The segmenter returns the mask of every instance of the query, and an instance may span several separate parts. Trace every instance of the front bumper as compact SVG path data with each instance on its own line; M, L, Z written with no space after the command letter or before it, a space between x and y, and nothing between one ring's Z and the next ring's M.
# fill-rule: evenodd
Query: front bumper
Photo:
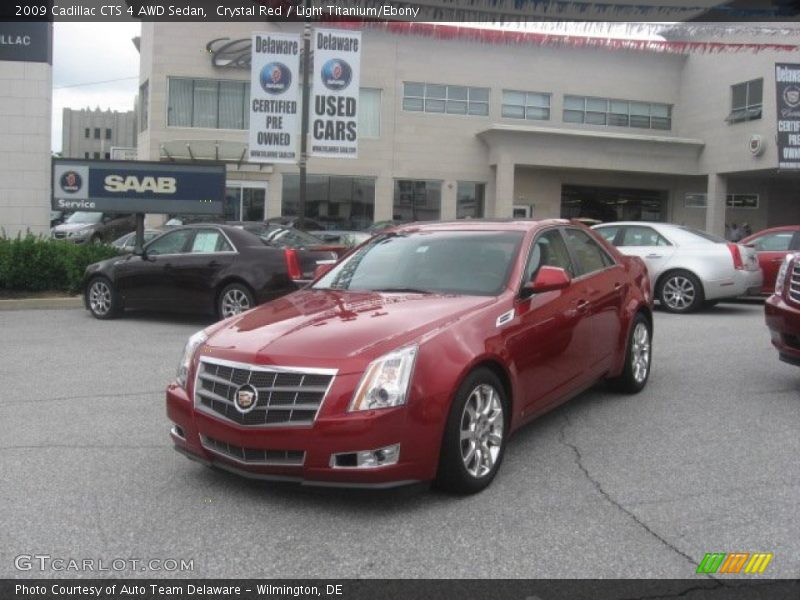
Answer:
M746 270L743 269L734 271L732 276L723 279L706 281L704 285L705 299L712 300L727 298L734 298L747 295L755 295L760 293L763 281L763 274L760 269L754 270Z
M781 361L800 366L800 308L787 303L781 296L774 294L765 301L765 320L770 332L772 345L778 350Z
M312 426L245 427L196 409L187 391L173 383L166 391L167 415L174 425L170 433L175 449L192 459L249 478L294 482L309 485L382 488L399 486L434 479L438 465L440 429L431 422L417 422L409 406L381 410L325 416L323 409ZM332 459L334 455L382 448L400 443L400 455L396 464L365 468L334 466ZM265 465L267 456L278 456L277 460ZM291 464L286 464L285 457L291 457ZM328 394L335 393L336 385Z

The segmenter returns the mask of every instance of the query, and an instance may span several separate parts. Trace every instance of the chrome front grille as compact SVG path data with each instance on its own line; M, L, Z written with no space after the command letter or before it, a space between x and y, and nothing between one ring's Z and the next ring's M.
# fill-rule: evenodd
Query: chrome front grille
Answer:
M195 384L195 406L200 410L240 425L258 427L285 426L305 426L312 425L334 378L337 370L276 367L264 367L203 358L200 363ZM246 412L239 410L234 401L240 387L245 385L255 388L257 395L254 406Z
M302 466L304 462L305 452L292 450L275 450L246 448L223 442L207 436L201 436L202 445L208 450L215 453L240 463L252 465L285 466Z
M788 298L794 302L800 304L800 260L795 260L793 266L789 279L788 292Z

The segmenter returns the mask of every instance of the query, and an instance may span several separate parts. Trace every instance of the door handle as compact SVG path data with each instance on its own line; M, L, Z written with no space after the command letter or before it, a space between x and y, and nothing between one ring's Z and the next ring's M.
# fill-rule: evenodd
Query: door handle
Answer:
M588 310L590 303L586 300L579 300L576 305L577 311L580 313L584 313Z
M778 257L780 258L773 258L771 262L775 263L779 263L783 262L784 258L782 257Z
M647 255L646 254L646 258L662 258L663 256L663 255L652 253Z
M623 286L624 285L620 282L616 282L614 285L614 291L617 292L621 290Z
M208 264L207 266L212 267L216 267L220 266L220 264L219 262L215 260L211 260Z

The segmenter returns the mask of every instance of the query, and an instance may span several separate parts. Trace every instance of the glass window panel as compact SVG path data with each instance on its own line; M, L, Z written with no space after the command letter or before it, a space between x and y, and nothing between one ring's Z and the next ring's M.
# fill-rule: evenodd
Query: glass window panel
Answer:
M445 99L446 97L447 87L443 85L431 84L426 84L425 88L426 98L430 98Z
M218 82L210 80L195 80L194 85L193 104L192 123L194 127L211 128L217 128L218 100Z
M192 236L193 230L189 229L180 230L164 234L147 246L147 253L151 255L161 255L182 253L191 234Z
M447 95L448 99L461 100L467 100L467 88L460 86L448 86L447 91Z
M446 112L452 114L467 114L467 102L449 100L447 103Z
M601 98L587 98L586 103L586 111L607 112L608 108L608 100Z
M610 114L608 118L608 124L614 126L628 126L629 122L628 114Z
M549 108L550 104L550 97L548 94L528 93L527 96L527 105L531 106Z
M458 182L457 193L457 213L456 217L459 219L468 218L482 218L484 215L484 204L485 184L469 182Z
M578 123L584 123L584 111L568 110L564 110L563 115L563 119L565 122Z
M749 82L748 91L748 95L747 102L748 106L757 105L762 103L763 85L763 79L757 79Z
M630 127L645 128L650 128L650 118L647 116L641 116L631 115L630 120Z
M737 109L745 107L747 102L747 83L743 83L732 86L732 108Z
M670 106L665 104L652 104L650 108L650 112L651 116L660 117L670 117Z
M630 102L630 113L633 117L633 115L645 116L649 116L650 112L650 106L648 103L634 102Z
M359 137L372 138L376 138L380 137L380 120L381 98L381 90L372 88L361 88L359 96L358 121L358 131Z
M168 126L185 127L191 127L192 109L192 105L193 81L189 79L170 78L169 83L168 92L169 96L168 101L168 116L167 121Z
M249 221L264 221L266 218L265 210L266 192L264 188L256 188L244 187L242 190L242 220Z
M425 99L425 112L442 113L445 109L445 100L429 99Z
M489 88L469 88L469 100L472 101L487 102L488 104L489 98Z
M406 82L404 85L404 96L424 97L424 84L411 82Z
M410 111L422 111L424 107L423 100L420 98L403 98L403 110Z
M525 102L525 93L516 91L504 90L503 93L503 104L512 104L523 105Z
M610 100L610 112L614 113L623 114L627 115L629 111L629 102L620 100Z
M606 112L588 112L587 110L585 118L585 122L589 124L606 125Z
M653 117L651 119L651 128L661 130L671 130L671 119L667 118Z
M503 105L502 110L502 116L509 118L518 118L520 119L525 118L525 110L523 106L507 105Z
M530 120L549 120L550 116L550 110L547 108L541 108L527 107L526 118Z
M221 81L219 89L219 128L224 129L243 129L244 125L243 114L244 116L244 104L243 100L244 86L241 82Z
M488 104L482 103L470 102L469 104L468 111L470 115L485 116L489 115L489 109Z
M393 211L393 219L403 221L436 220L440 218L441 195L441 181L411 180L395 180L395 185Z
M585 106L585 98L576 96L564 96L564 108L572 110L579 110L583 111Z

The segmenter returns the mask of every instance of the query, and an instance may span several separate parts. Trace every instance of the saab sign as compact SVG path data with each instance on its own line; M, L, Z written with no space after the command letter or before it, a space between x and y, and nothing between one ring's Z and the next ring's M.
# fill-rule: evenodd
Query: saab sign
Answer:
M169 213L222 215L226 175L224 165L199 166L195 165L180 165L134 161L88 161L55 159L53 163L52 184L52 209L57 210L138 213Z

